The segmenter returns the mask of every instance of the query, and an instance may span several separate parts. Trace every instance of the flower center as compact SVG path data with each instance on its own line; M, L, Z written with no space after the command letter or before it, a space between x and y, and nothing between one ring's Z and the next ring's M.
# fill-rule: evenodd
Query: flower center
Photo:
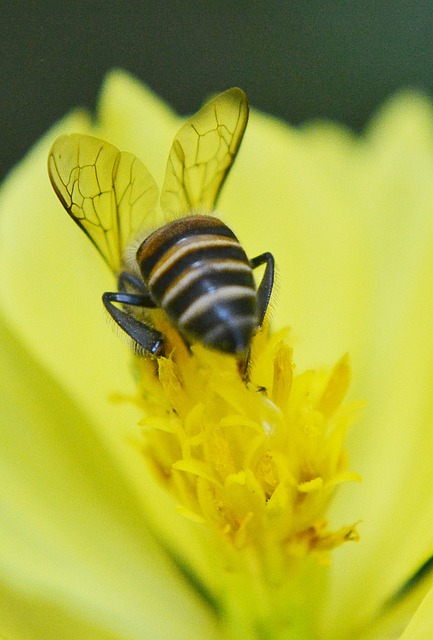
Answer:
M247 381L240 372L235 358L207 350L196 344L189 351L176 335L171 335L172 355L155 360L141 359L138 363L141 383L142 403L146 416L142 423L145 435L145 454L158 478L175 497L184 516L213 529L235 550L254 548L264 556L269 549L278 549L289 562L313 552L322 556L345 541L358 538L353 524L332 532L327 526L326 511L337 486L342 482L359 479L355 473L349 471L344 446L345 433L354 413L354 405L342 405L349 383L350 371L348 357L343 357L330 372L310 370L296 375L292 359L292 351L286 344L283 333L269 337L267 330L261 330L253 341Z

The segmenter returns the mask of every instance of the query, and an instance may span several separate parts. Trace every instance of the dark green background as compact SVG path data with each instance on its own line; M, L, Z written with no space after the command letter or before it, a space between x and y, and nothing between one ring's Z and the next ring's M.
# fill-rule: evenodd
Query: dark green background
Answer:
M130 70L183 113L193 111L209 93L235 85L243 86L254 105L294 123L317 117L337 119L359 130L382 100L401 86L414 86L433 94L433 1L332 1L320 0L284 2L257 1L219 2L165 1L121 2L7 2L0 0L1 91L0 96L1 137L0 174L4 173L54 121L75 105L94 106L102 77L107 69L117 66Z

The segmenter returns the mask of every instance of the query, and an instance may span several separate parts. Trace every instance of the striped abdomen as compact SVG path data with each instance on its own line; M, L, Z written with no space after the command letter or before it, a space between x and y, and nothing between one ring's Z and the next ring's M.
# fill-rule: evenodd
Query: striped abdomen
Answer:
M244 353L248 348L258 322L255 284L249 260L233 232L221 221L211 216L193 215L172 222L157 230L142 243L137 252L137 259L144 281L155 301L167 314L186 338L199 341L212 348L229 353Z

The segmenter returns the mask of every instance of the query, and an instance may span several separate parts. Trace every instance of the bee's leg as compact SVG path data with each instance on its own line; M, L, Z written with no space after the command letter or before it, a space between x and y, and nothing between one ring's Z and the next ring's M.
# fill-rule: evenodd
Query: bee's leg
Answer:
M257 291L258 313L258 317L259 321L258 326L262 325L269 303L273 288L275 269L275 263L273 255L269 252L266 252L250 260L251 269L254 269L262 264L266 264L265 270Z
M138 294L123 292L107 292L102 295L103 304L116 323L145 351L153 355L158 355L162 349L163 343L163 337L161 333L152 327L136 319L131 315L120 309L112 303L149 308L156 306L148 293Z
M253 270L265 263L265 270L257 291L258 323L258 327L262 326L266 313L272 292L275 272L275 263L273 255L268 251L250 260L250 265ZM244 359L239 362L239 370L245 381L248 381L249 377L250 360L251 352L249 351Z

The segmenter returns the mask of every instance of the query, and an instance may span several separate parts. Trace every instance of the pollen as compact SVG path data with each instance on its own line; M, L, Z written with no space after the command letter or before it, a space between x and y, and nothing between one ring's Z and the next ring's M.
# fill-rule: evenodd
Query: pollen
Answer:
M317 555L320 563L327 562L330 550L358 536L355 525L337 522L335 530L329 526L327 515L330 502L340 484L349 481L359 481L359 475L349 470L344 444L347 430L359 408L359 404L344 402L350 379L349 357L343 356L330 371L312 370L297 373L285 332L270 336L267 329L259 330L253 342L246 374L234 357L208 350L199 344L187 349L179 339L173 338L171 355L153 360L145 358L139 360L140 400L145 416L141 423L144 435L144 454L157 478L174 497L182 516L212 530L235 551L254 549L263 557L272 549L277 549L289 563L311 554Z

